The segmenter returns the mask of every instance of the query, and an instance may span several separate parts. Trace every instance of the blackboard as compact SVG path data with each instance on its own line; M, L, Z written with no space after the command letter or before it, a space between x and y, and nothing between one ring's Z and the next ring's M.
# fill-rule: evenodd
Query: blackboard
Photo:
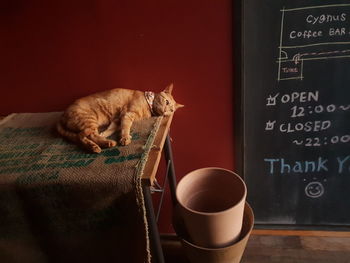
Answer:
M349 1L253 0L244 0L242 12L242 67L242 99L243 173L248 189L248 201L253 208L257 224L309 227L346 227L350 225L350 7Z

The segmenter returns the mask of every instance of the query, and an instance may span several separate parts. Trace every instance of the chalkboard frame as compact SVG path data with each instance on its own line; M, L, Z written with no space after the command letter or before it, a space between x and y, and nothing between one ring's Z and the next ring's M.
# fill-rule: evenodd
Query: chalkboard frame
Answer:
M235 169L237 173L244 179L244 150L243 146L244 138L244 126L243 124L244 118L243 109L244 111L243 80L244 82L243 73L244 66L243 61L243 41L243 6L244 0L237 0L233 1L232 10L232 19L233 27L232 25L233 45L232 59L233 63L233 102L233 106L234 118L233 122L234 126L234 143Z
M235 170L244 180L245 176L245 168L244 164L246 160L245 155L245 142L247 138L245 130L245 122L244 113L246 109L245 100L245 76L244 78L245 63L243 55L244 53L244 32L245 28L244 17L244 0L236 0L232 7L232 13L233 17L232 21L233 25L232 27L233 39L233 49L232 56L234 68L233 69L233 87L234 91L233 93L234 97L233 99L234 103L233 107L234 113L234 132L235 154ZM309 225L287 224L259 224L255 223L254 229L289 230L309 230L334 231L338 232L342 231L349 232L349 226L335 225Z

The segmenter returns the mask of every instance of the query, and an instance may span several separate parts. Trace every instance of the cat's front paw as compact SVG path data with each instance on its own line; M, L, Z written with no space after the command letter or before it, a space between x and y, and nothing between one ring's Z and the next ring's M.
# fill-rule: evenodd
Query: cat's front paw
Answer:
M106 143L106 147L109 148L113 147L117 145L116 141L112 140L108 140Z
M127 136L129 137L122 137L119 142L121 144L119 145L125 146L131 143L131 136Z
M101 152L101 148L97 145L92 145L91 147L91 151L94 153L100 153Z

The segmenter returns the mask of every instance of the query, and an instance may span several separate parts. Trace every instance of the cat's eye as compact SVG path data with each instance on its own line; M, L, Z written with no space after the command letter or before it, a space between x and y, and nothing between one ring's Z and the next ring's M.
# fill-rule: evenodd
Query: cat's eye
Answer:
M169 105L169 101L167 99L166 101L166 105Z

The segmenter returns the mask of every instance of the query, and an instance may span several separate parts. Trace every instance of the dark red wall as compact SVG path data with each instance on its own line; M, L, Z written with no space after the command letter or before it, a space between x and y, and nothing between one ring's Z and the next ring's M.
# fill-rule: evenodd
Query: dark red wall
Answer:
M73 99L97 91L119 87L133 89L159 91L169 83L174 82L174 95L178 102L187 105L176 113L171 130L176 168L178 178L193 169L208 166L216 166L233 169L233 115L231 1L227 0L146 1L142 0L75 0L32 1L20 0L1 0L0 5L0 79L1 95L0 116L13 112L34 112L63 110ZM167 208L162 216L161 231L169 230L169 214Z

